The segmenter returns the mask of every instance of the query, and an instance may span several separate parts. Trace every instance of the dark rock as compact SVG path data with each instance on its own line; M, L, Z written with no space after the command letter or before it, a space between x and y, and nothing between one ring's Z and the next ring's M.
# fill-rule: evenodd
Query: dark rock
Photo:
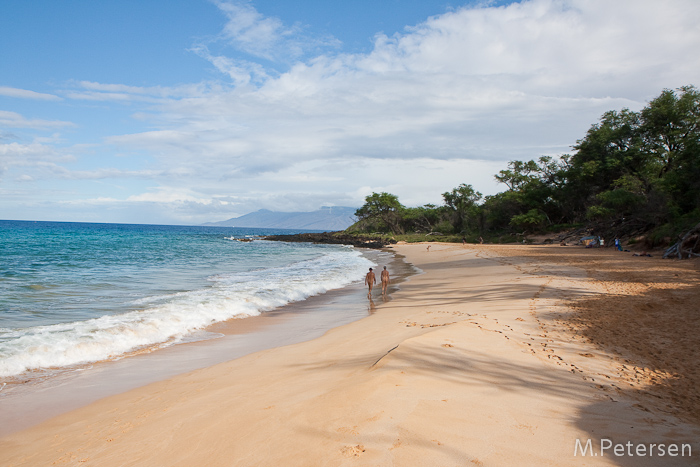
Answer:
M396 240L385 240L380 237L366 236L353 236L345 234L341 232L326 232L322 233L304 233L289 235L272 235L264 237L264 239L274 241L299 242L304 242L324 244L334 244L351 245L357 247L377 249L385 247L386 245L396 243Z

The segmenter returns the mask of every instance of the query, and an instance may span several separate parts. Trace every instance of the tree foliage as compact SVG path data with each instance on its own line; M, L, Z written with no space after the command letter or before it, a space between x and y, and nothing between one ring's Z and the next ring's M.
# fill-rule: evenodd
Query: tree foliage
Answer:
M401 215L405 208L399 201L397 196L384 192L380 193L373 193L365 197L365 204L354 214L362 221L379 221L385 225L392 233L402 233L401 222Z
M367 225L395 233L407 231L428 232L436 230L463 235L472 234L530 232L545 230L551 225L593 222L602 225L634 225L639 229L661 228L667 232L669 225L696 223L700 215L700 93L694 86L684 86L674 91L666 89L639 112L626 109L606 111L600 118L573 147L573 153L556 156L542 156L535 160L509 162L508 167L495 175L495 179L506 186L506 191L485 198L470 185L464 184L442 194L443 206L402 207L397 196L386 193L374 193L366 198L364 206L357 211L358 218Z
M442 194L445 205L451 215L452 224L455 232L476 231L480 230L479 219L479 209L478 202L482 199L482 194L474 190L471 185L462 184L450 191Z

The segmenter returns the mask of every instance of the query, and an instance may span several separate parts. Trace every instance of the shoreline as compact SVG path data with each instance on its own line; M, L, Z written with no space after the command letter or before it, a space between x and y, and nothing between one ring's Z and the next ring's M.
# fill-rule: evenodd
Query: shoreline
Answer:
M631 282L592 279L584 266L619 270L620 257L576 248L431 244L430 253L422 243L392 247L425 273L413 277L371 316L334 328L312 341L269 349L113 396L52 419L30 429L0 439L0 460L7 465L48 465L55 461L105 466L130 465L356 465L558 465L658 465L658 457L617 457L609 451L605 457L580 459L575 453L576 442L600 447L605 440L638 445L690 443L694 459L663 456L664 465L687 465L700 456L700 426L670 414L652 397L633 391L664 383L637 377L632 387L622 385L626 375L617 373L619 366L630 366L636 356L618 355L586 336L583 328L569 326L582 310L570 306L595 297L613 304L608 313L615 313L616 297L634 293L644 278ZM655 265L643 258L638 264L648 270ZM659 283L671 289L674 283Z
M122 393L185 373L239 358L263 350L297 343L317 338L328 330L365 317L374 311L374 303L368 304L364 285L356 283L277 308L260 315L214 323L200 333L220 336L211 337L161 348L148 349L112 360L95 362L70 369L62 369L51 375L29 378L17 378L20 382L6 385L0 393L0 438L36 425L50 418L85 406L100 399ZM374 263L382 257L397 273L396 282L389 292L394 292L399 284L412 275L409 266L390 250L380 251L363 251Z

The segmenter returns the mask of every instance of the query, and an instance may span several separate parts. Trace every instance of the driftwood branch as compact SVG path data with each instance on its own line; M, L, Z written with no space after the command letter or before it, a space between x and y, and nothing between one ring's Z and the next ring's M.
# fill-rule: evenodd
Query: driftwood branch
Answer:
M695 257L700 257L700 223L699 223L682 236L676 243L666 250L662 258L669 258L676 257L679 259Z

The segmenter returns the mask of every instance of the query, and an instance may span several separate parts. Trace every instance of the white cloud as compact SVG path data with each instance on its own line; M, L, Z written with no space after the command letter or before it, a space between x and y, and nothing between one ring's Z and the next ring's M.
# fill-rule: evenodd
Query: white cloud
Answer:
M71 159L71 156L62 154L51 145L36 141L28 144L23 144L15 142L4 144L0 144L0 175L8 171L17 167L25 168L30 167L39 168L43 169L47 167L57 167L57 162L64 162Z
M696 25L700 12L700 4L691 0L664 2L621 0L613 2L598 0L532 0L497 8L466 8L434 17L411 29L411 33L388 38L382 35L377 38L374 51L366 57L357 57L357 68L369 73L396 74L410 73L419 76L459 80L476 91L491 90L499 92L514 90L537 96L602 96L617 95L638 97L658 92L659 81L668 79L663 70L669 70L673 76L688 62L688 54L700 38ZM677 86L678 75L673 82L661 86ZM694 76L686 71L686 80Z
M9 111L0 110L0 126L15 128L36 129L40 129L61 128L74 126L74 124L70 122L60 121L53 121L37 119L28 119L18 113Z
M700 45L700 3L694 0L650 1L626 0L531 0L500 7L463 8L439 15L394 36L377 35L373 51L366 54L319 53L319 46L333 43L324 38L314 43L302 29L262 15L248 2L217 2L228 21L219 38L250 55L245 58L222 51L211 52L209 44L199 43L191 49L210 62L226 77L227 83L205 82L187 86L147 88L79 81L69 97L139 103L133 117L147 126L144 131L108 137L104 142L124 153L147 154L156 161L152 170L99 169L68 172L83 179L120 176L149 178L157 188L125 198L127 205L171 205L180 220L230 213L229 218L264 207L281 210L313 210L324 204L359 205L369 190L394 192L406 206L441 202L440 194L465 182L488 195L500 190L492 178L510 160L565 153L605 111L627 107L637 110L664 89L693 83L700 74L700 62L693 59ZM284 73L269 67L268 59L279 64L284 57L298 57ZM5 111L0 117L17 124L27 120Z
M228 19L223 31L223 36L230 41L239 49L253 55L272 60L275 53L275 47L280 41L281 37L292 35L296 32L292 29L285 28L281 20L277 18L262 16L249 2L227 2L221 1L216 4L226 15Z
M288 200L303 204L301 197L316 202L321 193L340 202L362 202L355 193L359 185L397 193L406 204L440 203L440 193L467 182L489 195L498 190L492 176L510 160L564 153L604 111L624 107L639 108L662 88L682 85L700 74L700 66L674 67L676 63L686 62L700 43L700 33L689 18L698 8L695 2L677 1L658 6L655 2L579 0L535 0L498 8L466 8L431 18L402 35L377 37L374 50L370 54L323 56L295 65L279 76L256 72L262 83L255 87L235 73L227 72L237 87L204 90L191 98L162 100L158 106L160 130L109 138L113 145L145 149L188 180L193 189L233 194L246 205L254 198L260 206L272 199L278 208L293 209ZM247 4L218 4L230 14L226 34L242 43L255 36L264 48L285 36L279 21L265 20ZM349 164L343 171L329 168L340 163ZM678 70L669 80L667 69Z
M216 0L214 2L227 18L227 22L220 34L216 38L194 44L191 50L212 64L220 72L228 76L236 86L257 85L279 75L276 70L266 68L253 60L260 59L273 63L289 64L306 57L311 53L327 49L337 49L342 43L333 37L315 37L307 34L301 25L285 25L281 19L262 15L249 0L228 1ZM242 53L248 57L229 57L220 53L212 53L210 48L222 44Z
M68 180L69 181L135 178L148 179L157 178L164 175L161 170L134 170L103 167L90 170L82 170L72 167L79 158L70 148L59 148L55 144L58 140L54 138L37 138L30 143L25 144L14 142L0 145L0 175L17 172L13 180L20 182Z
M244 86L253 83L258 84L268 79L269 77L264 67L258 64L252 62L240 60L234 60L228 57L219 55L212 55L207 47L201 44L190 49L206 60L212 63L218 71L228 76L235 86Z
M325 47L337 47L341 44L337 39L330 37L314 37L305 33L301 25L285 25L280 18L265 16L258 12L251 2L246 0L230 1L223 1L219 0L215 2L218 7L227 17L227 22L221 34L221 39L227 42L236 49L251 55L271 61L279 61L286 62L290 60L298 59L310 51Z
M62 100L59 96L22 89L9 87L5 86L0 86L0 95L4 96L24 99L28 99L50 101L58 101Z
M63 93L68 99L92 101L101 101L123 103L135 103L156 104L173 99L191 98L214 92L221 89L221 85L214 83L200 83L175 86L157 86L143 87L109 83L101 83L86 81L70 81Z
M212 203L211 199L199 197L189 189L185 188L160 187L152 191L137 195L133 195L127 198L126 202L142 202L167 204L172 203L181 203L186 202L207 205Z

